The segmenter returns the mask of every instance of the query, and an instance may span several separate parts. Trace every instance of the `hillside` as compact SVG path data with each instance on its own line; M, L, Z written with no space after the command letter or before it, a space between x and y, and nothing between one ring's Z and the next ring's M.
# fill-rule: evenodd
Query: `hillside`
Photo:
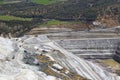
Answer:
M120 0L0 0L0 80L120 80Z
M120 25L119 22L120 24L120 1L118 0L82 0L43 0L45 1L41 0L40 1L36 0L10 0L12 1L5 0L1 0L0 3L4 3L0 5L0 15L3 16L7 15L15 17L18 17L22 19L27 19L29 18L33 20L31 21L20 21L14 20L6 21L2 19L1 18L0 23L2 23L8 26L12 29L13 26L13 28L16 26L20 25L23 27L18 27L18 29L23 30L24 29L20 29L26 26L22 25L25 23L29 29L26 29L24 32L28 31L34 27L40 26L38 25L42 23L44 22L48 22L46 21L49 20L53 19L61 21L80 22L80 24L83 23L83 25L79 25L81 26L79 28L85 24L89 25L91 26L87 26L87 28L92 26L92 28L96 28L96 26L92 25L93 21L96 21L102 24L98 26L97 27L101 28L114 27ZM7 30L7 32L3 34L10 33L11 33L11 30ZM22 24L16 24L16 22L20 23L24 23ZM21 31L19 35L16 36L18 36L22 35ZM14 3L14 1L17 1L17 3ZM16 33L16 30L12 32ZM6 2L7 2L7 4L3 4ZM12 23L12 25L10 24L7 23ZM2 28L4 27L2 26L1 26ZM3 33L2 30L1 33ZM4 30L6 30L5 28Z
M99 16L97 18L98 21L105 25L110 27L115 26L119 26L120 24L120 3L116 3L118 4L114 4L109 6L105 9L104 8L101 12L101 14L99 14Z

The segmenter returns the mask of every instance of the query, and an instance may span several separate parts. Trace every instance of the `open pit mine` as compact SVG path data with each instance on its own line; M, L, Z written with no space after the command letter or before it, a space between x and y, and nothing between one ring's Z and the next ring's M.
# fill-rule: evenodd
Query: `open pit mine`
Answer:
M120 59L120 34L115 30L119 28L120 27L115 27L117 28L102 29L98 30L84 31L69 32L53 33L38 35L26 35L22 37L16 38L10 38L12 39L4 38L0 37L0 80L120 80L120 63L119 65Z

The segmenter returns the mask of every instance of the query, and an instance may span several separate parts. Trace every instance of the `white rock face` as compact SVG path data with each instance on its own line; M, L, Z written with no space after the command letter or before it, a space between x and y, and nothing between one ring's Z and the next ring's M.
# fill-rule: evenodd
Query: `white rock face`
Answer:
M5 39L0 37L0 59L3 60L7 57L10 57L8 56L12 54L10 53L14 50L12 46L12 42L8 39Z
M25 69L23 70L22 70L18 73L14 75L4 75L0 76L0 80L58 80L58 79L52 76L48 76L42 72L36 72L31 70Z
M3 38L0 37L0 80L59 80L53 76L46 75L46 74L38 70L39 68L39 67L28 65L23 63L21 60L23 57L21 49L20 51L19 49L16 53L15 48L16 50L17 46L15 46L12 40Z
M21 37L18 42L14 39L9 40L11 39L0 38L0 80L61 80L53 76L47 75L44 72L40 71L40 66L33 65L27 64L24 63L23 59L26 53L25 50L29 51L28 52L28 54L32 55L35 53L36 49L34 49L34 46L38 46L38 47L46 50L47 49L50 51L52 49L60 51L62 53L56 54L58 53L54 53L46 55L46 56L50 56L51 59L56 61L60 63L61 66L56 65L58 66L56 67L61 67L59 68L65 67L72 71L74 71L80 75L87 78L91 80L120 80L120 76L115 75L108 72L107 72L97 65L88 61L86 61L83 59L81 59L73 54L72 54L69 52L60 47L59 45L49 40L44 36L32 37L34 36L31 36L27 37ZM38 50L38 52L40 51L42 50ZM29 57L28 55L27 57ZM67 71L66 73L68 73ZM45 47L46 46L48 47Z

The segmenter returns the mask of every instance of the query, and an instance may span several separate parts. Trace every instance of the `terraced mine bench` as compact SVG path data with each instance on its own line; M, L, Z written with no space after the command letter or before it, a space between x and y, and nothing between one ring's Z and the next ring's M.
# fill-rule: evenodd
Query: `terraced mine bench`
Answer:
M98 39L94 38L90 39L86 38L88 39L74 39L62 40L58 40L56 41L60 46L69 51L73 53L78 56L85 58L112 58L113 55L115 51L115 49L120 40L120 38L102 38Z

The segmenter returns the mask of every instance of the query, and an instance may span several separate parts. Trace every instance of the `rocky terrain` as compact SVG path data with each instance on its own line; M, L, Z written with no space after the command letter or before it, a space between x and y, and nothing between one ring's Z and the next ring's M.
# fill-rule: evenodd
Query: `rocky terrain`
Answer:
M0 58L0 80L120 80L120 4L120 0L0 0Z
M85 80L90 80L88 79L95 80L119 80L120 78L117 74L109 72L103 68L96 64L90 61L85 60L82 58L78 57L71 53L67 51L61 47L55 42L47 38L48 37L44 35L32 36L26 35L26 36L19 38L14 38L10 39L4 38L0 38L0 65L1 63L0 70L0 79L3 80L44 80ZM45 67L45 71L44 69Z
M87 60L90 60L100 65L106 69L107 67L107 70L114 73L114 72L119 71L119 64L120 63L116 64L116 61L113 60L113 57L116 52L117 47L119 43L120 37L119 31L120 27L119 26L114 28L100 29L94 29L83 31L75 31L69 28L70 29L64 28L44 28L42 29L41 27L41 32L38 28L34 33L31 32L27 34L33 34L37 36L37 35L42 34L48 36L48 38L54 41L60 45L61 47L77 56L81 58L83 58ZM118 61L119 63L119 60L116 55L114 58L114 59ZM112 63L110 66L109 63ZM38 32L36 31L38 30ZM42 33L39 33L40 32ZM104 61L101 61L102 60Z

